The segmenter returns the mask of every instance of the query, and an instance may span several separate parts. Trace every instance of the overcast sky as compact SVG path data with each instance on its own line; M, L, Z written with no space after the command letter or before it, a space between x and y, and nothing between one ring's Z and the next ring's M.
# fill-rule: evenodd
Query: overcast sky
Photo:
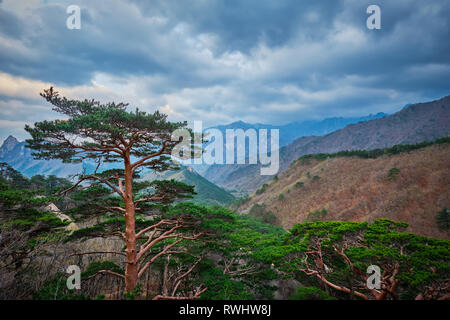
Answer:
M131 107L151 111L160 110L168 114L171 120L203 120L206 126L229 123L237 120L276 124L337 116L357 116L380 112L395 112L408 103L428 101L450 94L450 1L446 0L343 0L339 1L261 0L131 1L109 0L0 0L0 142L11 133L20 139L28 138L23 128L25 124L58 117L38 94L51 85L69 98L94 98L102 101L129 102ZM81 30L70 30L66 27L67 7L73 3L81 7ZM381 30L366 29L367 8L372 3L381 7Z

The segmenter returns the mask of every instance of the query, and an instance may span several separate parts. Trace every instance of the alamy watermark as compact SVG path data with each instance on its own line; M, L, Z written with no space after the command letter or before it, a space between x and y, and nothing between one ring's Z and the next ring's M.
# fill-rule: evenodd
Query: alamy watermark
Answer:
M75 289L80 290L81 288L81 271L79 266L75 265L71 265L66 269L66 273L71 274L67 279L66 281L66 285L69 290L71 290Z
M375 265L370 265L367 269L366 273L371 276L367 277L366 284L368 289L375 289L380 290L381 288L381 271L379 266Z
M71 5L67 7L66 12L69 16L66 21L66 24L67 28L71 30L76 29L81 29L81 10L79 6L77 5Z
M66 10L66 13L70 15L68 17L66 20L66 25L69 30L77 29L77 30L81 29L81 8L77 5L69 5ZM366 10L366 13L371 15L366 19L366 27L370 30L377 29L377 30L381 29L381 8L377 5L369 5Z
M377 30L381 29L381 10L379 6L377 5L371 5L367 8L366 13L371 15L366 19L366 25L369 30L377 29Z

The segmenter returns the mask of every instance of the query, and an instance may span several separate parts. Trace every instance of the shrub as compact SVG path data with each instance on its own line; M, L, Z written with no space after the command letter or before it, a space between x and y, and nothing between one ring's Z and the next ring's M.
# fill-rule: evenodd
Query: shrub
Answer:
M294 186L297 188L300 188L304 186L304 183L300 181L297 181Z
M400 169L399 169L395 167L394 167L390 169L387 176L388 180L391 181L396 180L397 177L400 172Z
M259 195L265 192L268 186L268 184L266 183L264 184L258 189L257 189L255 193L258 195Z
M125 300L134 300L140 296L142 292L142 284L138 284L131 292L127 292L123 295Z
M324 207L322 210L318 210L313 212L311 212L308 214L307 219L309 221L317 221L321 220L325 218L328 212L327 211Z
M74 290L68 290L66 283L66 276L62 273L57 273L54 277L48 280L44 283L43 287L33 293L32 296L33 300L85 300L89 298L83 294L79 294Z
M279 269L290 273L303 284L311 286L317 286L317 277L313 271L322 272L322 266L326 265L328 270L323 274L324 279L335 285L348 290L334 290L332 286L328 292L337 298L360 299L350 292L354 288L369 299L381 298L388 299L392 298L413 299L419 295L428 296L429 289L433 290L434 299L445 298L446 291L441 289L448 278L450 253L448 240L433 239L405 232L406 223L394 222L387 219L377 219L370 224L366 222L332 221L307 222L295 225L284 240L284 246L273 252L271 259ZM385 275L394 277L399 282L391 283L383 278L381 291L388 296L380 296L376 293L365 290L367 284L364 274L369 265L378 265ZM345 253L346 258L339 253L340 247ZM365 287L357 288L356 283L361 284ZM321 252L320 256L316 254L320 247ZM304 274L297 274L300 269ZM319 279L324 285L329 284ZM391 268L396 264L398 268Z

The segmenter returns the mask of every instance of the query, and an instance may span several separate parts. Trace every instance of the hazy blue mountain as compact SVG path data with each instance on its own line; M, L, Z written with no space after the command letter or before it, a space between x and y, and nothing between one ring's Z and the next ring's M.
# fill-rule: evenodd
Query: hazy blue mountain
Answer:
M58 160L35 160L32 155L32 151L24 147L26 142L19 142L14 136L9 136L0 148L0 161L6 162L14 168L23 174L30 177L37 174L41 174L48 175L53 174L61 177L65 177L83 172L90 173L95 169L96 165L93 161L85 161L81 164L65 164ZM315 121L296 122L281 126L261 124L250 124L240 121L225 125L214 127L220 130L225 134L225 129L242 129L246 130L250 128L259 129L280 129L280 147L289 144L297 138L302 136L319 135L325 134L346 126L348 124L380 118L386 116L383 112L378 114L355 118L331 118ZM209 166L194 166L198 172L202 174ZM117 164L104 164L101 168L106 169L117 167Z
M279 129L279 146L280 148L289 144L298 138L325 135L340 129L348 125L382 118L389 115L380 111L379 113L361 117L338 117L328 118L321 120L311 120L299 122L294 122L283 125L275 125L258 123L254 124L238 121L225 125L220 125L205 129L205 131L209 129L217 129L221 131L224 139L223 155L223 159L226 159L226 154L227 150L225 146L226 130L229 129L241 129L245 131L249 129L256 129L254 130L264 129L268 129L268 142L270 146L270 129ZM205 175L210 166L205 164L195 164L197 165L192 165L199 174ZM248 145L248 139L245 145L241 145L240 147L245 149L245 157L249 157L249 156L259 152L258 148L253 152L250 151ZM238 145L237 139L234 146L234 154L236 160L236 152Z
M312 136L319 136L324 135L345 127L350 124L382 118L389 115L380 111L379 113L361 117L347 117L349 118L339 117L328 118L321 120L311 120L299 122L294 122L283 125L259 124L261 123L252 124L241 121L237 121L227 125L222 125L211 127L220 130L225 135L226 129L243 129L244 131L252 128L256 130L261 129L279 129L280 147L287 145L296 139L301 137Z
M4 142L0 148L0 162L5 162L15 169L19 171L24 175L30 177L37 174L50 175L55 175L61 177L65 177L79 173L82 171L82 164L66 164L58 160L35 160L32 155L32 150L25 147L26 142L19 142L14 136L9 136Z

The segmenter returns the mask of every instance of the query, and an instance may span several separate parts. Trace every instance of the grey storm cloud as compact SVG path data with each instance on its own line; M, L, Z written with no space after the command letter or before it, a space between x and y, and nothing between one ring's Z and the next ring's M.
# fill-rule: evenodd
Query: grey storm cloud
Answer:
M389 1L341 0L324 1L222 0L172 1L168 0L96 1L81 0L73 2L81 7L82 26L80 30L66 29L67 6L73 3L65 0L23 1L0 0L0 72L5 80L0 85L0 121L8 121L0 133L0 138L5 136L15 119L19 122L36 117L29 116L45 105L38 96L24 95L13 85L20 79L24 84L35 87L41 84L51 84L73 92L90 94L102 99L129 99L150 111L161 107L172 119L203 120L209 125L239 120L276 124L315 118L362 115L381 111L394 113L405 104L429 100L450 94L450 2L445 0L405 0ZM371 4L379 4L382 14L382 30L367 30L366 25L366 8ZM44 117L49 113L37 111ZM18 111L5 110L10 106Z

